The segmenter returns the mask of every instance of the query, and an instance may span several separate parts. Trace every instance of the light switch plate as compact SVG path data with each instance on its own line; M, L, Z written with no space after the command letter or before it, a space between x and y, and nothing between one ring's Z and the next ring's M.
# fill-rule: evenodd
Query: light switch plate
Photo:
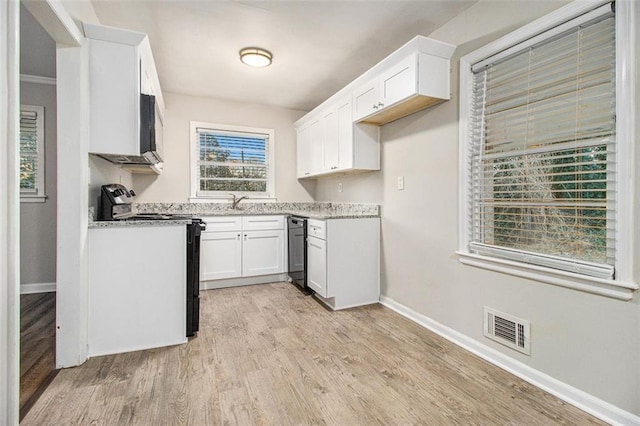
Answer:
M338 192L343 192L343 186L342 182L339 182L338 185Z
M400 190L404 190L404 176L398 176L397 179L397 189Z

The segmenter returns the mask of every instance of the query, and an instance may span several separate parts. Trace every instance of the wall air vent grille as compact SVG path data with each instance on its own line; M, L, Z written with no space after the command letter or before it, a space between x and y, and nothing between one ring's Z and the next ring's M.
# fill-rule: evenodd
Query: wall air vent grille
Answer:
M530 356L530 322L497 311L490 308L484 307L484 336L511 348L526 354Z

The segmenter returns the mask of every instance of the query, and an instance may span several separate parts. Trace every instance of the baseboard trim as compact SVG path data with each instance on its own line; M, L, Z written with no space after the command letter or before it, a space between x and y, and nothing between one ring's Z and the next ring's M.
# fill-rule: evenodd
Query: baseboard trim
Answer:
M202 281L200 283L200 290L208 290L232 287L254 285L271 283L285 281L287 280L287 274L271 274L273 275L268 275L249 277L243 277L237 278Z
M52 292L56 292L56 283L36 283L20 284L20 294L31 294Z
M629 425L640 425L640 417L576 388L558 380L525 364L511 358L498 351L475 340L403 305L388 297L381 295L380 303L412 321L428 329L496 366L507 371L539 388L592 415L610 424Z

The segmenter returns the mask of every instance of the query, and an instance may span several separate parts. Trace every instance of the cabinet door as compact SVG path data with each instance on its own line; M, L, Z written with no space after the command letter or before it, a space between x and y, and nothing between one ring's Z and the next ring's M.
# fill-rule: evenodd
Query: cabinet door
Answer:
M307 282L309 287L322 297L328 297L327 284L326 241L321 239L309 236L307 240L307 251L308 261Z
M323 122L324 130L323 134L324 138L324 166L323 171L330 171L338 169L339 165L339 128L338 113L336 109L333 107L323 114Z
M297 131L297 178L303 178L308 176L311 174L310 165L310 161L311 155L310 146L309 127L305 126Z
M89 101L90 125L89 152L96 153L131 155L140 155L139 109L140 87L140 61L136 47L112 42L91 39L89 55L90 91Z
M338 133L338 169L349 169L353 167L354 163L354 157L353 120L352 118L353 114L352 107L350 98L338 103L337 112L336 110Z
M353 120L356 121L373 113L378 109L379 95L379 88L378 79L376 78L354 90L353 95Z
M319 119L310 124L309 129L309 145L310 153L309 157L310 165L310 171L312 175L322 172L324 168L323 137L324 133L323 124L323 120Z
M268 231L243 231L242 276L246 277L262 275L284 273L284 230L270 230Z
M242 274L242 244L240 231L233 231L229 232L203 232L201 238L200 281L240 277Z
M387 107L393 104L417 93L416 54L411 55L380 75L380 99L383 105L380 107Z

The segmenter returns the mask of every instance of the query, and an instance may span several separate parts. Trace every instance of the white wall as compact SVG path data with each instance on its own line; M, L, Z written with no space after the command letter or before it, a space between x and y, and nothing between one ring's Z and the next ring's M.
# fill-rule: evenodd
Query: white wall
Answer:
M45 192L48 198L42 203L20 203L20 262L21 284L55 283L56 277L56 235L57 165L56 156L57 146L56 123L57 119L56 108L56 85L28 83L22 82L20 86L21 94L21 104L41 106L45 107Z
M132 188L133 184L133 179L131 173L108 161L96 156L90 155L89 158L90 178L89 189L89 206L94 207L94 211L96 218L98 213L101 186L106 184L119 183L123 184L126 188Z
M164 93L166 107L164 123L164 171L160 176L142 175L133 175L133 188L138 193L137 202L188 202L190 191L189 183L190 175L189 163L190 145L189 122L195 121L275 129L275 188L278 201L312 201L316 182L299 183L296 178L296 158L294 122L305 112L276 107L235 102L212 98L191 96L172 93Z
M433 38L459 45L452 62L452 100L384 126L381 133L382 171L365 175L318 180L317 201L337 201L378 202L382 204L382 294L436 321L553 377L632 413L640 416L640 311L638 294L629 303L461 265L456 255L458 236L458 75L459 57L558 7L564 3L534 2L501 2L481 1L432 34ZM482 310L484 305L532 321L532 356L520 354L482 337ZM405 176L405 191L395 189L396 177ZM337 193L337 182L343 182L343 193Z

